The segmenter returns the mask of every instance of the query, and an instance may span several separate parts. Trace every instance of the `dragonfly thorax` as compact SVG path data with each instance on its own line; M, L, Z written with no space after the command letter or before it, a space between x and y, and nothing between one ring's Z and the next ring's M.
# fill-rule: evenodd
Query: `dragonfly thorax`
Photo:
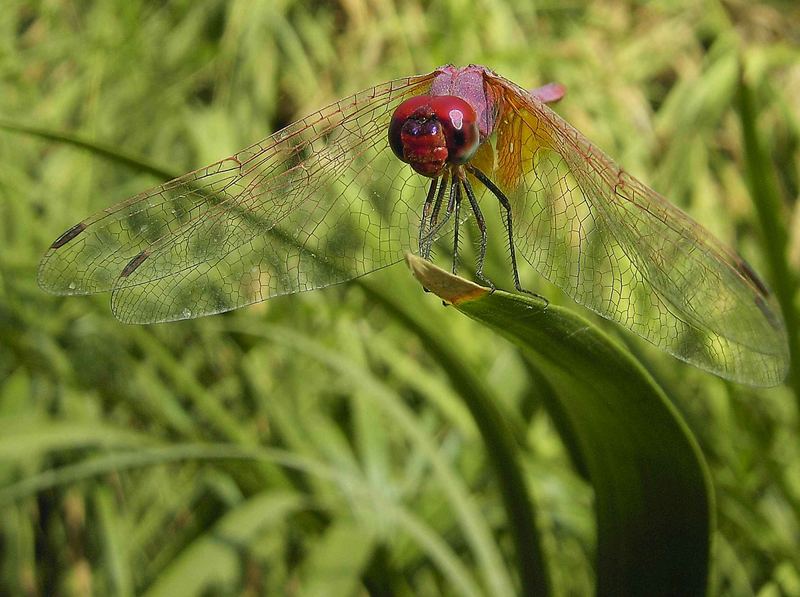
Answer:
M469 103L459 97L451 96L417 96L402 103L394 112L389 129L389 143L396 156L403 161L410 164L413 169L424 176L437 177L448 164L464 164L470 160L479 146L479 133L475 111Z

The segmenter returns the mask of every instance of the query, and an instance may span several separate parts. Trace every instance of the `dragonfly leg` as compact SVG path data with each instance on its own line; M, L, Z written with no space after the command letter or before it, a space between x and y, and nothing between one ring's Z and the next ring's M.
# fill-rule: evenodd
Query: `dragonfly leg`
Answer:
M443 173L441 180L435 202L430 217L424 241L421 244L420 248L421 256L426 259L430 260L432 245L439 229L446 223L449 216L449 211L442 223L437 225L439 215L443 201L448 185L447 175Z
M514 284L517 291L529 294L547 302L550 302L544 297L526 289L521 286L516 258L513 233L513 219L510 201L500 188L495 185L483 172L473 166L467 166L468 170L475 175L498 200L501 206L506 211L506 227L508 235L509 248L514 280Z
M451 212L454 216L454 231L453 254L453 260L452 273L457 274L459 239L459 214L461 202L461 181L454 177L451 189L450 201L448 205L448 216Z
M495 288L493 283L483 275L483 270L487 247L487 231L484 217L480 209L472 187L468 179L465 176L461 181L468 197L471 207L475 215L477 225L481 234L479 255L475 274L477 278L492 289L492 292Z
M429 213L432 207L439 179L433 178L431 182L427 196L423 208L422 215L420 220L419 231L418 246L420 254L424 256L424 241L426 234L426 228L428 224Z

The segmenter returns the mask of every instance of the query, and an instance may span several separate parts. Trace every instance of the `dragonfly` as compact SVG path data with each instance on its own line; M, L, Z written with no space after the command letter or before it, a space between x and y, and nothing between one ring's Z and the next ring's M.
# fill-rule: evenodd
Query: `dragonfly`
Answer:
M457 270L460 227L473 217L480 236L475 277L493 288L482 269L488 245L485 211L496 205L504 227L516 291L522 291L517 256L578 303L619 324L677 358L728 379L759 386L775 385L785 377L788 365L787 332L776 299L748 263L673 204L635 178L547 106L564 95L564 87L553 83L529 92L486 67L444 65L430 73L386 82L334 103L231 156L146 191L80 221L57 238L42 259L38 273L39 286L52 293L68 295L110 292L113 315L125 323L150 323L180 320L228 311L274 297L342 283L397 262L413 249L430 260L434 241L453 235L453 272Z

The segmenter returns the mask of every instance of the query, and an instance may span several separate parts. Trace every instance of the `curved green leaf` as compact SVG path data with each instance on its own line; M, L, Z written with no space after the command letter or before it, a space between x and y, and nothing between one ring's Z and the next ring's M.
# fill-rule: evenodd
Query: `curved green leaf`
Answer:
M711 490L702 456L688 429L654 380L628 352L595 326L570 311L533 297L494 292L448 273L410 254L407 259L416 277L428 288L466 315L499 332L522 349L557 389L548 408L571 431L569 446L576 462L583 462L596 494L597 536L597 593L601 595L704 595L708 582L712 502Z
M200 594L204 591L213 590L216 585L222 585L241 574L241 552L246 553L258 536L271 526L279 524L294 512L307 506L306 499L295 493L266 492L252 498L228 512L217 524L196 540L158 576L156 583L146 593L149 597Z

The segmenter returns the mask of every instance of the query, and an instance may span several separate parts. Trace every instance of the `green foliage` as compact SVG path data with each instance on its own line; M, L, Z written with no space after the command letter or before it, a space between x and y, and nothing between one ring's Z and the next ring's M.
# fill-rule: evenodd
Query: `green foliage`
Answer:
M640 477L663 481L658 472L692 470L693 444L675 418L678 411L701 445L716 495L711 581L714 593L774 595L800 593L800 453L796 366L786 385L763 391L737 386L677 362L610 324L585 315L624 346L619 357L661 407L653 421L614 400L606 357L585 364L581 333L545 345L546 331L527 330L542 342L533 353L423 294L402 265L350 284L283 298L214 318L145 327L123 326L110 316L106 298L56 298L43 294L34 283L38 260L52 239L80 218L159 182L161 173L187 171L230 154L315 109L372 84L446 64L484 63L525 87L557 79L569 88L557 111L632 172L667 196L740 251L776 290L789 322L796 321L799 264L800 60L796 36L800 18L794 5L729 2L482 3L354 2L128 2L62 3L9 0L0 13L0 318L0 588L2 594L350 594L389 588L395 594L513 595L520 591L519 532L486 430L465 396L492 405L503 423L506 446L514 454L554 594L589 594L614 572L604 562L609 520L625 528L626 516L605 511L607 490L627 504L637 500L637 489L597 472L599 464L619 467L631 453L587 451L589 429L611 448L634 436L642 455L658 453L660 471L646 459ZM683 523L704 534L702 480L696 470L678 499L687 505ZM486 273L502 288L510 287L502 233L492 233ZM523 281L550 300L554 314L580 310L527 269ZM623 411L613 420L590 416L578 427L569 404L587 414L607 403ZM473 264L473 243L463 243L464 269ZM571 379L584 364L589 377ZM651 512L642 521L665 524Z

